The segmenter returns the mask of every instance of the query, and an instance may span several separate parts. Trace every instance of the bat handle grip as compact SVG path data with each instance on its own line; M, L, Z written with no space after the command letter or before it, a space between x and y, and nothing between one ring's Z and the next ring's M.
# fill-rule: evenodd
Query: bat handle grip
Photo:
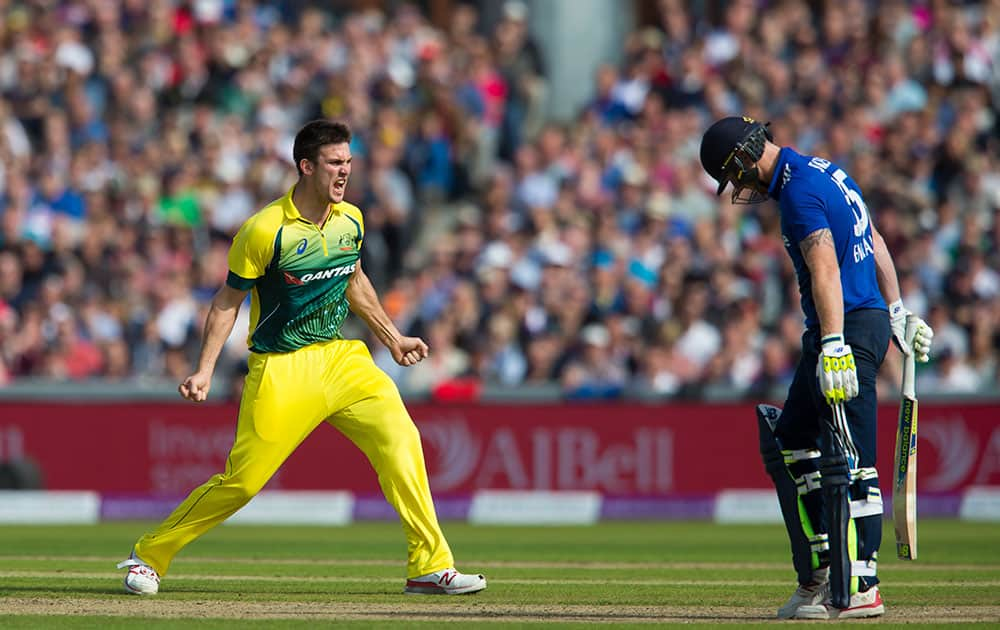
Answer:
M915 355L912 347L909 355L904 355L902 381L901 388L903 396L912 400L916 400L915 387ZM905 337L908 342L912 342L916 331L916 318L909 317L906 326Z

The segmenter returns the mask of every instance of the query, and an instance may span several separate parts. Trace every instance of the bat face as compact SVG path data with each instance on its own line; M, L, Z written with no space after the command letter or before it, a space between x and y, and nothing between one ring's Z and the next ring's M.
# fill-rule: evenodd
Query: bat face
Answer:
M917 558L916 535L916 468L918 403L914 394L912 380L907 384L907 366L904 364L904 394L901 400L898 424L894 466L893 493L893 515L898 558L912 560ZM912 363L911 357L906 363Z

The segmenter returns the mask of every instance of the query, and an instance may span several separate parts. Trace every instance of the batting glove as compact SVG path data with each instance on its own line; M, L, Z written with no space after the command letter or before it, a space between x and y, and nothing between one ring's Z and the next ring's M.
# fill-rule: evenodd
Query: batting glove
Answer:
M931 345L934 334L933 330L924 320L911 313L907 315L907 321L906 330L913 330L913 336L907 340L912 348L916 360L923 363L928 362Z
M849 400L857 396L859 391L857 373L854 356L851 347L844 342L843 334L826 335L822 340L822 350L817 363L817 376L821 390L828 404L832 406Z
M904 355L908 356L913 353L911 346L907 343L905 334L907 317L911 313L905 307L900 299L889 305L889 312L892 338L897 347Z
M901 300L898 300L889 306L890 322L893 340L901 352L907 356L914 354L917 361L926 363L929 358L929 352L934 332L926 322L905 308ZM907 330L912 331L912 336L907 337Z

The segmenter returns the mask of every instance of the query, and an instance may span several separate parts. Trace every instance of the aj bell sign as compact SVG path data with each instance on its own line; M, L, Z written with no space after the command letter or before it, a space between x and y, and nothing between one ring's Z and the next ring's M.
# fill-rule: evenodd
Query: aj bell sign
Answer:
M728 488L771 488L760 458L752 404L707 405L571 404L560 405L512 404L498 405L416 403L407 406L420 431L433 492L460 494L486 489L598 491L609 495L704 495ZM237 412L236 406L136 402L110 403L3 402L0 406L0 460L28 457L42 469L47 489L132 493L184 494L225 468ZM953 493L974 485L1000 485L1000 406L995 403L929 404L921 408L919 486L922 492ZM268 489L343 490L374 495L380 492L377 477L362 452L334 427L325 424L304 440L268 485ZM895 434L895 421L879 424L879 468L884 480L890 472ZM129 475L103 464L124 452L130 453ZM894 404L880 407L882 417L894 418L898 407Z
M617 494L670 492L673 488L673 432L667 427L636 427L623 439L609 440L593 428L574 426L543 426L516 430L510 426L473 424L460 417L423 420L419 423L432 488L439 492L471 487L487 488L578 490L597 490Z

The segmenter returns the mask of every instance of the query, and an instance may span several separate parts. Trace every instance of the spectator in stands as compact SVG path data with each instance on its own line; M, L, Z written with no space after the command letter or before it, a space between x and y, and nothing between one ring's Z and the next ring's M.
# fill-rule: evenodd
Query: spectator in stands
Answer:
M562 384L565 395L570 399L611 399L620 397L623 393L626 383L627 373L620 354L612 345L612 339L607 327L601 324L589 324L580 329L578 353L569 361L564 370Z
M697 164L696 144L707 122L741 110L774 122L783 142L835 157L859 182L896 261L906 303L934 326L943 356L921 371L934 386L995 388L1000 336L1000 166L997 129L1000 113L995 4L852 3L849 15L838 4L737 2L721 21L708 5L659 0L656 16L622 39L622 60L592 69L592 93L575 118L551 122L543 116L551 96L544 47L532 37L532 15L523 1L504 2L493 24L470 3L457 3L446 29L438 29L413 4L356 12L259 0L232 4L72 3L56 0L42 21L30 3L0 6L0 383L49 374L65 378L161 379L195 347L207 286L216 286L219 250L251 210L283 194L290 184L287 157L294 129L316 115L346 119L353 125L358 201L366 210L365 265L387 297L402 328L434 332L442 357L409 385L421 390L456 376L502 387L556 386L573 395L698 395L709 384L758 397L781 387L799 348L798 294L772 214L718 200ZM752 361L721 362L722 345L745 346ZM898 387L898 363L890 356L881 387ZM246 353L236 342L226 361L237 367Z

